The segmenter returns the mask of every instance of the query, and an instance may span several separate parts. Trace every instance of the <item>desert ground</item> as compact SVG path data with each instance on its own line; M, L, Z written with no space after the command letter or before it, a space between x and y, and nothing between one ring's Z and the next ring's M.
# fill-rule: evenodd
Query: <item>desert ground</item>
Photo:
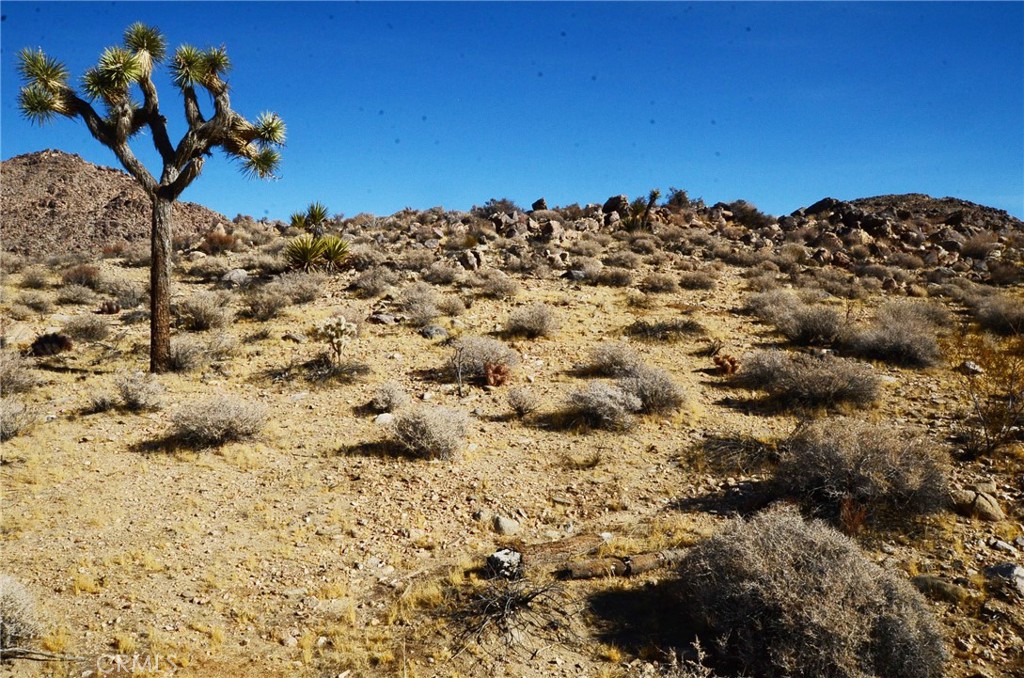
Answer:
M147 663L131 675L220 676L650 676L745 675L713 633L701 639L708 667L698 667L684 564L616 577L611 559L666 552L682 558L727 526L786 505L830 526L860 559L897 579L907 606L934 620L948 677L1024 676L1022 578L1024 459L1019 402L1024 391L1019 260L1024 234L1013 219L983 227L918 218L919 239L830 225L825 208L797 223L744 224L725 207L660 206L645 223L614 218L598 204L573 210L407 211L385 218L363 215L329 224L350 246L347 259L333 270L303 273L285 249L302 231L241 218L177 245L174 284L176 371L149 378L145 244L112 242L71 256L5 253L2 287L5 439L0 460L2 569L35 601L29 646L65 661L13 660L0 665L0 676L128 675L127 657ZM818 425L837 439L865 421L890 440L914 436L922 461L895 467L935 470L908 494L848 494L840 504L784 490L799 432ZM851 373L827 378L870 381L870 394L803 393L815 376L777 393L759 375L767 355ZM487 569L487 557L503 547L526 556L511 581ZM866 332L886 335L911 327L910 349L872 354ZM254 425L204 439L217 416L235 405ZM341 316L352 327L331 353L324 329ZM929 261L939 239L955 235L961 255ZM598 557L609 572L577 579L572 568ZM434 429L401 432L417 413L431 413ZM663 390L615 401L646 378ZM38 339L54 333L71 338L69 347ZM820 561L826 580L849 574ZM1001 438L990 446L978 441L979 430Z

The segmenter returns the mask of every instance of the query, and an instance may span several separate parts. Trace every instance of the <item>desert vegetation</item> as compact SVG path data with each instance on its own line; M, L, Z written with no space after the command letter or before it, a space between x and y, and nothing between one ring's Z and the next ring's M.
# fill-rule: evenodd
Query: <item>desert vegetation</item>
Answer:
M976 258L997 242L1005 262L1016 256L1013 242L989 212L977 212L979 237L954 261L936 261L937 250L846 226L842 214L869 208L837 202L776 219L743 202L708 206L676 190L592 204L526 210L498 198L471 212L405 210L390 217L329 215L318 201L283 223L239 217L182 236L171 257L174 288L166 374L150 374L146 252L135 243L97 243L80 257L15 261L2 280L3 346L0 352L0 469L6 506L0 520L7 576L0 576L4 642L58 657L43 675L62 675L65 657L144 653L182 658L196 675L313 675L734 676L970 676L1020 668L1020 594L1014 583L1021 549L1022 409L1021 289ZM889 218L894 234L914 220Z

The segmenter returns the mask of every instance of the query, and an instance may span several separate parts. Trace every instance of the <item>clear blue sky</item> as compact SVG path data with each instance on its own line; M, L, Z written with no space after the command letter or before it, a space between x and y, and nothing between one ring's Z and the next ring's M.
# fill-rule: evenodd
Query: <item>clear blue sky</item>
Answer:
M773 214L784 214L826 196L848 199L886 193L918 192L966 199L1024 215L1024 3L344 3L326 2L52 3L2 2L2 158L52 147L72 152L101 165L118 166L113 154L90 138L82 123L61 119L39 129L18 116L16 54L21 47L41 47L66 62L76 78L135 20L158 25L173 47L186 41L200 47L225 44L235 66L230 76L235 109L250 118L267 109L283 115L289 130L280 179L269 183L244 179L223 155L209 161L202 176L181 196L225 213L283 218L319 199L334 212L390 214L405 207L465 209L494 197L508 197L525 206L543 195L550 205L603 201L609 195L679 187L710 203L744 198ZM162 106L177 140L183 131L180 98L169 82L158 80ZM151 151L149 138L136 142Z

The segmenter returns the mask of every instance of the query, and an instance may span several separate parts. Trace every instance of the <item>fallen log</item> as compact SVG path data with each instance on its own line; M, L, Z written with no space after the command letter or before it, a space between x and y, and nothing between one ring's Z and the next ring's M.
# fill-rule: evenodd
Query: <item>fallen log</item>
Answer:
M639 554L634 556L593 558L569 563L557 571L558 576L564 579L586 579L611 576L620 577L636 575L658 569L669 567L679 563L688 551L679 549L670 549L658 552Z

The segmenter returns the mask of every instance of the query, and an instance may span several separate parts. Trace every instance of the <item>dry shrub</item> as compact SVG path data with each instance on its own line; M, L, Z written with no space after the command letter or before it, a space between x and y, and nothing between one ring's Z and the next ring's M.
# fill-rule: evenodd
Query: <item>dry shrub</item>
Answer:
M400 386L392 382L388 382L377 387L371 396L369 405L371 409L379 413L388 413L393 412L404 407L410 402L410 398L407 392Z
M641 265L642 261L641 257L637 254L629 251L620 251L608 255L601 261L605 266L614 268L629 269L635 270Z
M98 266L87 264L79 264L64 271L61 276L62 285L80 285L94 290L99 290L103 282L101 271Z
M912 302L890 302L879 308L874 321L869 327L852 332L843 342L844 348L852 354L863 358L874 359L910 367L927 367L937 364L942 357L937 338L936 318L941 316L942 307Z
M7 274L12 274L20 272L26 264L25 257L12 252L0 252L0 270Z
M171 343L169 355L169 367L171 371L178 373L185 373L192 372L206 365L209 360L205 343L197 341L182 339L177 339Z
M4 395L27 392L37 384L37 380L31 370L32 362L17 352L6 350L0 350L0 394Z
M327 278L324 274L317 272L296 272L282 273L275 282L277 290L286 295L292 303L307 303L316 300L323 291Z
M401 270L421 272L426 269L435 262L436 258L435 254L429 249L417 249L406 252L399 260L398 265Z
M122 309L133 309L149 302L149 290L147 286L143 284L126 281L110 281L104 287L104 293L112 297Z
M612 287L629 287L633 282L633 275L631 271L625 268L611 267L601 269L594 277L593 280L595 284Z
M947 504L948 492L949 461L946 452L924 437L911 435L886 425L869 423L843 417L814 422L798 427L785 446L772 482L783 495L797 499L810 513L838 521L843 508L853 506L865 509L871 514L881 510L892 516L905 516L931 513L941 510Z
M673 380L668 372L662 369L639 364L618 380L618 385L623 391L637 398L641 404L640 411L647 413L662 413L676 410L683 405L686 399L684 390Z
M968 409L955 419L959 438L964 447L965 456L970 459L989 454L1014 441L1024 441L1024 335L1006 338L974 333L955 336L949 347L951 363L959 367L958 371L961 381L961 393L969 404ZM974 363L980 371L964 369L968 361Z
M443 316L454 317L460 315L467 310L467 306L461 297L454 295L444 295L438 301L437 308Z
M41 265L33 265L21 269L21 278L20 287L27 289L44 289L49 285L50 279L50 273L49 269Z
M989 253L993 251L996 247L998 242L998 237L993 233L989 231L983 231L971 236L962 244L960 252L961 256L974 259L985 259Z
M79 315L70 319L64 324L63 333L78 341L93 342L101 341L110 335L110 327L108 322L104 318L94 315Z
M34 598L25 586L8 574L0 573L0 650L8 650L12 648L25 648L41 634L41 625Z
M697 321L690 319L671 319L673 320L653 321L638 320L626 327L624 331L627 335L646 340L655 341L676 341L685 336L700 336L706 334L706 329Z
M504 366L511 368L519 364L520 357L518 353L499 340L485 337L466 337L457 341L454 346L454 352L449 361L446 372L450 379L465 381L479 381L486 378L489 365L493 371L494 366Z
M199 292L191 297L178 303L174 310L179 323L184 329L192 331L204 331L216 328L224 328L231 324L233 317L233 313L227 305L227 297L221 293L211 292Z
M567 401L567 413L570 417L581 420L594 427L619 431L630 430L635 422L634 414L642 410L643 404L640 398L616 385L604 382L591 382L585 388L571 392Z
M22 293L15 299L15 303L27 308L37 313L46 314L53 310L53 304L48 295L41 292L31 290Z
M829 407L841 404L847 404L863 407L872 403L879 397L880 381L869 365L852 360L837 358L829 354L813 355L776 350L756 352L743 358L741 370L733 377L733 382L743 387L767 392L773 398L782 404L809 407Z
M278 317L292 302L290 296L284 292L279 283L272 283L260 288L255 288L248 290L244 293L242 301L243 307L243 314L248 317L260 321L266 321Z
M510 299L517 295L521 289L519 283L498 269L481 269L471 278L470 283L482 296L499 299Z
M451 262L447 261L435 261L428 266L421 274L422 279L426 282L437 285L451 285L462 281L464 277L464 273L462 269Z
M374 265L361 273L352 283L355 290L365 297L375 297L381 295L402 282L402 277L400 273L380 265Z
M633 372L642 364L642 360L635 350L627 344L620 342L601 342L591 348L588 362L581 371L586 375L613 377L619 377Z
M679 589L683 614L699 629L709 645L716 648L716 668L758 676L811 676L823 678L937 678L942 676L945 657L942 633L925 600L905 579L872 563L851 539L819 522L805 522L794 510L785 508L760 514L749 521L737 519L714 536L690 550L679 567Z
M20 400L5 396L0 398L0 441L5 441L17 435L23 430L28 427L32 420L31 414Z
M58 304L66 305L90 304L95 298L95 293L89 288L81 285L73 284L63 286L58 290L56 299Z
M794 344L802 346L820 346L829 345L839 337L843 329L844 319L836 310L830 307L818 305L797 305L787 313L783 313L775 322L777 329L785 335Z
M183 406L173 417L172 429L169 438L183 445L199 448L217 446L228 442L250 439L260 432L266 421L266 408L261 404L244 401L232 396L219 395L198 403Z
M538 400L535 395L531 390L524 387L514 387L509 390L507 396L507 401L512 410L520 418L524 418L537 410L539 406Z
M468 417L463 411L442 407L423 407L397 415L393 422L392 433L395 444L407 453L415 457L431 459L450 459L459 451L464 443L468 426Z
M154 374L138 371L132 372L121 372L115 378L114 383L123 405L127 410L135 412L160 409L161 405L161 397L164 390Z
M543 303L535 303L515 310L511 313L506 323L505 332L513 336L523 336L533 338L552 335L559 328L560 322L556 315L550 307Z
M713 290L717 284L717 277L713 274L707 271L693 271L681 274L678 283L683 289L692 290Z
M773 289L752 294L747 297L743 307L743 311L766 323L775 325L793 308L802 303L797 294L791 290L783 289Z
M402 289L398 297L398 305L407 315L409 322L415 326L422 327L431 323L441 315L438 305L440 300L440 295L430 284L423 282L417 282Z
M151 263L151 250L149 244L140 242L125 246L122 257L123 264L128 267L137 268L148 267Z
M975 308L973 313L975 319L982 328L1002 335L1024 335L1024 302L1008 295L998 294L982 299Z
M672 275L664 273L653 273L646 276L640 283L640 289L648 293L674 293L679 291L680 285Z

